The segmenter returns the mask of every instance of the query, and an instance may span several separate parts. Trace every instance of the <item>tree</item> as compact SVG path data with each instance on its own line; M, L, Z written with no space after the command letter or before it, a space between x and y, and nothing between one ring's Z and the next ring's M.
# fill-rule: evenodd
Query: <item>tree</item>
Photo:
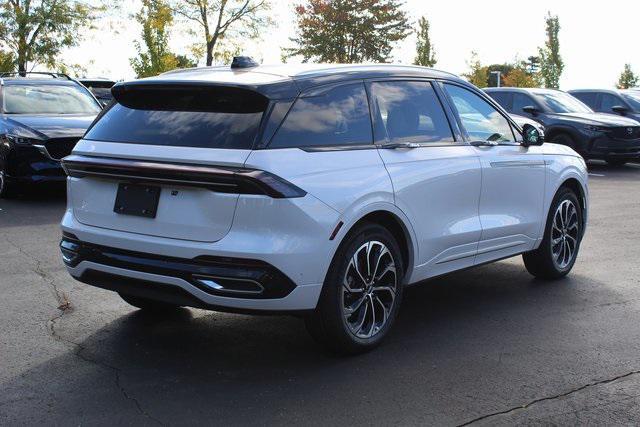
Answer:
M417 41L417 54L413 64L428 67L433 67L437 62L434 48L431 42L429 33L430 25L426 17L421 17L418 22Z
M502 85L506 87L534 87L538 86L538 82L535 74L529 72L524 64L518 64L506 75L504 77L502 81Z
M559 89L559 80L564 68L564 64L560 54L559 35L560 27L558 15L552 16L549 12L546 18L546 36L545 47L539 48L540 70L540 74L545 87Z
M488 83L489 71L487 67L482 65L480 61L476 52L472 51L470 60L466 62L470 70L463 75L469 82L478 87L486 87Z
M11 72L15 71L15 57L13 53L2 51L0 49L0 72Z
M170 52L168 47L169 29L173 20L172 11L167 4L162 0L142 0L142 8L136 16L136 20L142 25L142 40L145 46L144 50L138 41L134 42L138 56L130 59L131 65L138 77L147 77L152 76L177 68L178 64L178 58L174 54Z
M624 69L619 78L618 82L616 86L619 89L628 89L637 86L640 77L634 73L632 69L630 64L625 64Z
M206 56L206 66L212 65L219 44L225 39L236 39L240 37L258 37L261 31L272 22L266 12L270 11L270 3L266 0L172 0L171 6L174 12L184 19L198 25L202 31Z
M0 0L0 45L14 55L16 68L20 72L26 72L29 63L39 63L52 67L56 66L58 56L63 48L74 46L79 42L82 28L90 26L92 19L101 8L90 8L87 4L72 0Z
M305 4L300 4L295 7L297 30L296 36L290 39L297 47L283 50L286 57L302 56L304 63L310 60L322 62L345 63L356 63L366 61L385 62L389 60L394 43L404 39L410 34L411 29L406 12L401 8L402 4L399 0L306 0Z

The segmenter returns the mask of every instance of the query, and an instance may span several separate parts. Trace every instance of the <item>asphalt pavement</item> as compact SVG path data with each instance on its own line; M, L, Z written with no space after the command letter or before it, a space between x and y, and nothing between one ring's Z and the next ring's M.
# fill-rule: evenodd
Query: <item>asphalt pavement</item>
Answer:
M401 425L466 425L560 424L631 425L640 423L640 164L615 169L598 163L590 166L591 209L588 230L573 272L564 280L553 282L536 281L526 272L520 257L450 275L408 289L395 330L378 350L353 358L334 357L315 344L306 333L302 320L290 317L234 315L185 308L163 318L138 312L113 293L74 282L67 274L58 255L59 221L65 209L64 192L44 190L15 200L0 201L0 425L194 425L342 425L346 424Z

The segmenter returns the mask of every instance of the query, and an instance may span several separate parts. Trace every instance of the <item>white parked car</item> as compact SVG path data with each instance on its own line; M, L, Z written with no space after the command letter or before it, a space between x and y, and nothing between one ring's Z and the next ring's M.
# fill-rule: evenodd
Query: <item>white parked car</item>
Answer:
M568 147L544 143L534 126L520 127L481 90L450 74L420 67L387 65L365 66L260 66L240 58L232 66L175 71L153 78L117 84L112 91L117 102L107 108L63 163L68 177L68 209L62 221L62 255L70 275L85 283L118 292L127 302L142 309L165 310L181 306L252 313L275 312L303 315L312 336L338 352L355 353L374 348L389 331L398 313L404 287L446 273L522 254L527 270L539 278L556 279L566 275L574 265L587 220L588 193L585 161Z

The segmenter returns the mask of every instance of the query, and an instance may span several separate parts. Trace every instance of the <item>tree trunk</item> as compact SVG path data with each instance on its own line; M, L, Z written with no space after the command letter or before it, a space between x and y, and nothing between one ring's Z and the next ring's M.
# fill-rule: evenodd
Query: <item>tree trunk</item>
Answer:
M19 74L23 76L26 75L27 67L26 59L25 59L23 55L19 54L17 61Z
M207 66L211 66L213 62L213 47L211 44L207 43L206 63Z

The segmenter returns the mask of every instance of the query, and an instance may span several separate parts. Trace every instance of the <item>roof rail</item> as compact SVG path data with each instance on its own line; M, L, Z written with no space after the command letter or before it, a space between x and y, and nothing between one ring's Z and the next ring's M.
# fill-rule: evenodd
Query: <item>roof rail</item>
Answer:
M0 74L0 78L15 77L27 77L27 75L47 75L53 78L63 78L69 80L74 80L66 74L62 73L50 72L2 72Z

